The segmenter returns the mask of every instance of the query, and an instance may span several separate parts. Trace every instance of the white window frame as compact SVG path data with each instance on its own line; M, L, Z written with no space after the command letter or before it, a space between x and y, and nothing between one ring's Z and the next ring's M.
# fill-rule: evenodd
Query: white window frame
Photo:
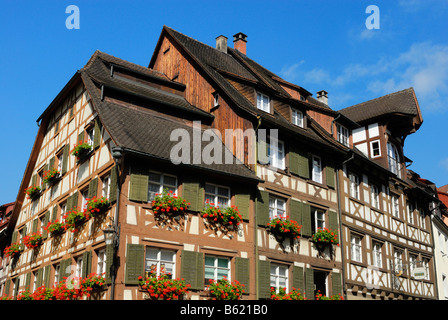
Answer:
M214 206L218 206L221 208L225 208L230 206L231 204L231 191L229 187L224 186L210 183L206 183L205 188L205 202L206 204L208 199L209 204L213 203ZM227 191L227 195L220 193L220 189L221 191L225 190ZM227 200L225 201L227 202L222 202L223 199Z
M426 229L426 223L424 210L421 207L419 210L419 214L421 223L421 227L422 229Z
M408 219L410 224L414 224L414 206L412 202L408 201L407 205L408 215Z
M397 147L393 144L389 142L387 144L387 152L389 168L390 171L395 174L400 178L401 178L400 165L400 160L398 151Z
M400 218L399 199L399 196L393 195L391 195L392 204L392 213L393 217L398 218Z
M371 184L370 188L371 192L371 205L376 209L380 209L379 191L379 189L377 185Z
M292 123L297 126L303 128L304 126L304 116L303 112L296 109L292 109Z
M150 270L148 270L149 262L156 266L156 276L161 275L162 266L167 264L171 264L172 272L167 272L165 273L169 278L174 279L176 276L176 251L174 250L162 248L152 247L146 247L145 254L145 273L149 274ZM162 259L162 253L168 253L172 255L172 260L166 260ZM156 258L149 257L149 253L152 251L156 253Z
M358 235L351 235L351 242L350 240L351 246L351 260L354 261L358 262L362 262L362 238Z
M381 157L381 147L380 140L373 140L375 141L370 141L370 148L371 154L371 158L376 158ZM377 155L374 154L374 151L375 149L373 145L374 143L378 143L378 150L379 154Z
M210 279L217 281L217 280L221 280L224 276L218 277L218 271L225 271L227 275L225 275L228 281L231 281L231 262L229 257L219 256L209 255L205 255L204 260L204 281L207 286ZM205 278L205 270L206 268L211 269L213 269L213 279L211 278ZM227 267L220 267L218 263L219 260L227 260ZM206 264L206 260L205 258L213 259L213 265L208 265Z
M359 200L359 178L356 174L352 173L349 173L350 187L350 196L358 200Z
M97 252L97 275L101 276L106 274L106 250L104 249L102 249Z
M270 196L269 199L269 216L271 220L277 218L286 219L287 212L286 211L286 199L274 196Z
M60 276L61 276L61 268L60 263L55 266L55 271L54 280L55 284L59 283L62 280Z
M76 267L75 276L80 278L81 276L82 278L83 259L82 257L78 257L76 260Z
M82 200L81 206L81 210L84 209L86 204L87 204L89 191L88 188L86 189L81 192Z
M102 194L102 197L104 197L108 198L110 193L111 176L110 174L103 176L101 180L102 184L101 190Z
M321 157L314 155L312 155L312 180L315 182L322 184L323 178L323 169Z
M374 241L372 245L372 262L374 266L381 268L383 267L382 250L382 244L379 242Z
M314 207L311 207L311 210L312 218L314 221L315 230L312 230L314 234L320 227L320 229L324 229L326 225L325 221L326 217L326 213L325 210Z
M93 147L95 136L95 128L93 127L91 128L90 128L86 131L88 139L87 138L87 143L91 146Z
M275 139L271 137L270 138L270 142L274 142L273 144L269 143L268 146L268 152L269 162L271 166L284 170L285 168L285 151L284 142L281 140Z
M177 176L160 172L154 171L149 171L148 184L148 202L150 202L155 198L155 194L157 193L161 194L165 188L172 191L176 194L177 194L178 190L178 181ZM174 178L175 180L175 185L169 184L165 181L165 177L170 178ZM152 175L159 175L159 179L158 181L154 180Z
M270 113L271 108L270 107L270 97L266 95L259 92L257 92L257 109ZM266 104L265 99L267 99L267 103Z
M275 288L276 293L278 293L280 288L286 288L285 292L289 292L289 270L288 266L284 265L271 263L270 268L270 286ZM285 284L286 285L280 285L282 279ZM283 271L283 274L281 274L281 271Z
M394 265L395 269L394 271L398 273L398 272L403 271L403 251L400 249L394 248Z
M348 129L344 126L340 124L337 123L336 125L337 129L337 140L341 143L346 146L349 146L349 141L350 133Z

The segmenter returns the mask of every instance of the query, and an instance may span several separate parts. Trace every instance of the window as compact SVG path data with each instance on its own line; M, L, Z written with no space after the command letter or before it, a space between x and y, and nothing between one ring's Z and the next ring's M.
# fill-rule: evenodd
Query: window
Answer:
M288 270L287 266L280 265L274 264L271 263L270 272L270 286L274 288L277 293L278 293L280 288L286 288L286 292L290 291L289 290L288 285Z
M62 174L62 170L63 166L64 158L63 152L62 152L57 155L57 160L58 164L57 165L57 169L60 173L61 176Z
M318 270L314 270L313 274L314 276L314 287L315 285L314 295L318 294L319 293L326 296L328 295L328 284L327 286L328 280L328 272Z
M414 254L409 254L409 264L410 274L413 275L413 272L414 270L417 266L418 256Z
M158 276L161 274L167 274L171 278L175 278L175 268L176 252L173 250L164 249L149 247L146 248L145 271L147 276L151 273Z
M270 197L269 200L269 215L270 219L280 218L285 220L286 216L286 200L285 200L281 198L274 197Z
M292 109L292 122L293 124L303 128L304 127L303 122L303 113L301 111L294 109Z
M325 227L325 211L317 208L312 207L311 210L311 219L312 231L313 233L317 232L318 229L324 229Z
M403 271L403 261L402 257L403 253L401 250L395 249L394 252L394 267L395 265L394 271L398 274L402 273Z
M349 146L349 130L345 127L339 124L337 124L337 138L339 142L346 146Z
M414 224L414 204L413 206L412 202L408 202L408 219L410 224Z
M261 110L269 113L270 111L270 101L269 97L263 94L259 93L257 93L257 108Z
M210 184L206 183L205 188L205 201L211 203L212 203L216 206L223 207L228 207L230 204L230 189L226 187L217 185Z
M55 267L55 274L54 278L55 280L55 284L60 282L63 279L61 279L60 264L57 264Z
M32 292L36 292L34 291L38 288L37 284L38 278L37 274L38 276L38 271L34 272L33 273L33 278L34 276L33 285Z
M349 174L350 184L350 196L356 199L359 199L359 179L357 175L351 173Z
M83 260L82 257L78 257L80 258L77 258L76 263L76 269L75 276L78 277L82 277Z
M88 188L84 190L83 190L81 194L82 194L82 196L81 209L85 208L85 204L86 206L89 192Z
M104 249L97 251L97 274L100 275L104 275L106 272L106 250Z
M87 132L88 140L87 138L88 145L89 143L92 147L94 143L94 139L95 131L93 126L92 128L88 129Z
M362 262L362 254L361 237L356 235L352 235L351 238L351 260L354 261L358 262Z
M374 141L371 141L370 143L371 157L373 158L381 156L380 143L379 139Z
M175 176L154 172L150 171L149 174L148 193L148 197L149 201L154 200L156 193L162 193L166 189L175 193L177 192L177 177Z
M382 244L378 242L373 242L372 257L372 261L374 266L381 268L383 266L382 261Z
M371 188L371 203L374 208L378 209L380 208L379 195L378 187L375 185L371 185L370 190Z
M273 144L269 143L268 147L268 151L269 161L271 165L272 166L281 169L285 169L285 156L284 145L283 141L275 139L275 142L274 140L271 136L270 142L274 142Z
M65 215L67 210L66 203L64 203L60 205L61 211L60 219L61 223L64 223L65 221Z
M399 203L399 197L397 196L392 196L392 213L394 217L399 218L400 218Z
M446 275L444 274L442 274L442 277L443 287L445 299L448 299L448 280Z
M213 256L206 255L204 265L205 263L205 268L204 272L205 276L205 280L204 282L207 286L211 280L219 280L225 277L230 281L230 259L225 257L221 257Z
M107 175L101 179L102 183L102 197L106 197L107 198L109 197L110 189L110 184L111 180L110 179L110 175Z
M426 277L425 275L425 280L430 280L429 265L429 260L425 258L422 259L422 265L424 269L425 267L426 273L425 271Z
M313 155L312 158L312 180L319 183L322 183L322 167L321 158L317 156Z
M388 161L390 171L400 177L399 162L400 164L398 151L396 147L396 146L389 142L387 143Z
M424 210L421 207L419 211L420 213L421 227L422 229L426 229L426 218Z

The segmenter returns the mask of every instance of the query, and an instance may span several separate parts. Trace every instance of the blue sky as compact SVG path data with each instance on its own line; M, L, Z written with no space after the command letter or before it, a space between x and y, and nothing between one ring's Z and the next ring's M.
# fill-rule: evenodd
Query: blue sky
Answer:
M231 46L233 33L242 32L248 35L247 55L273 72L313 93L323 89L329 92L329 105L336 110L413 86L425 120L419 131L405 139L405 155L414 161L410 168L438 186L448 184L448 145L447 141L448 105L448 0L368 1L358 0L346 1L324 0L306 1L174 1L52 0L40 1L0 0L0 58L3 66L0 75L0 120L1 128L0 151L0 204L15 201L38 129L36 120L76 71L83 67L96 49L144 66L148 65L163 25L169 26L204 43L214 46L215 38L222 34L228 37ZM80 29L66 29L66 8L70 5L78 6L80 14ZM365 11L370 4L379 7L380 29L367 30L365 21L371 15Z

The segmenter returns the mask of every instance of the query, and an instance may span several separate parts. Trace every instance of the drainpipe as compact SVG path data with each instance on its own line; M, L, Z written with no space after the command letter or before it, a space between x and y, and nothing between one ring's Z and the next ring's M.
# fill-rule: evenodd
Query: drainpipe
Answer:
M342 269L342 285L344 298L345 300L347 299L345 275L345 269L344 248L344 238L342 226L342 222L341 201L341 189L339 181L339 170L337 170L336 174L337 196L338 205L339 219L339 229L341 230L341 234L339 238L340 240L341 251ZM340 170L343 170L344 164L345 164L354 159L354 154L352 151L352 154L350 158L343 161L341 165Z
M333 136L334 128L334 123L341 115L342 114L338 114L336 118L334 118L331 122L331 136Z

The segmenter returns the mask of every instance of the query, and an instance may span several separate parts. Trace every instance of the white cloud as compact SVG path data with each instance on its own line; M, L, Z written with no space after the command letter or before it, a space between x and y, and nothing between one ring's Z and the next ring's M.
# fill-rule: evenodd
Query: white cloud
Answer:
M319 68L312 69L314 70L309 71L304 74L304 81L309 83L320 84L327 83L329 80L330 76L328 72L324 70Z
M297 70L301 64L302 65L304 62L303 60L290 66L284 66L280 72L280 75L286 80L291 82L294 81L297 76Z
M446 158L444 159L439 162L439 166L440 166L446 170L447 172L448 170L448 158Z

